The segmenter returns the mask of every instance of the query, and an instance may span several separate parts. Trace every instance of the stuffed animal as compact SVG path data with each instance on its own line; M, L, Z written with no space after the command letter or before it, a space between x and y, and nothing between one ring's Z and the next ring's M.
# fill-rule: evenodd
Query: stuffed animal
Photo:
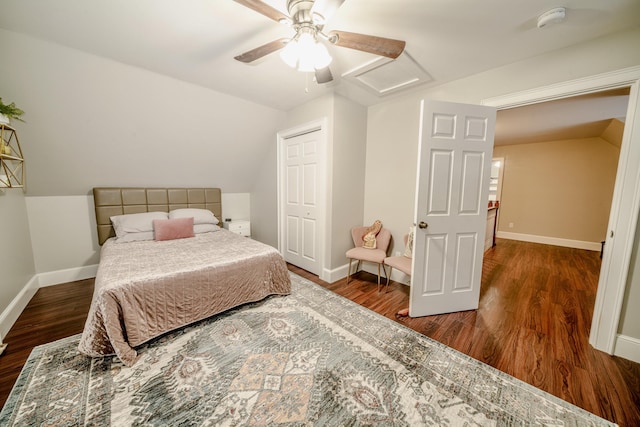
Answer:
M367 228L363 236L363 248L370 249L375 249L377 246L376 240L376 236L382 228L382 224L380 220L376 220L371 226Z

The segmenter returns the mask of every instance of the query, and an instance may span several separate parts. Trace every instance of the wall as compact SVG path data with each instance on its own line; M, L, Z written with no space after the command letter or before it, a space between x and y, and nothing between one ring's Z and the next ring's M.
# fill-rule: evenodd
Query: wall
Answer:
M365 108L343 97L335 95L334 128L331 177L332 199L331 214L329 228L331 235L331 246L332 250L329 267L333 271L346 265L345 251L353 247L350 229L355 226L363 225L364 193L364 184L366 164L366 130L367 116Z
M93 186L184 186L221 187L223 191L223 216L229 210L233 216L249 218L250 194L259 176L258 172L286 116L284 112L76 50L0 29L0 94L4 101L13 101L24 110L26 123L15 123L26 161L26 194L13 191L0 198L4 243L2 248L17 247L10 257L17 258L5 266L0 294L0 313L5 316L7 306L19 299L36 272L44 285L91 276L97 262L99 250L93 224L94 217L90 192Z
M99 262L100 249L97 238L93 196L59 196L25 197L26 202L35 270L39 275L39 284L44 286L82 279L94 276ZM250 193L222 193L223 218L250 219ZM59 249L64 245L64 250Z
M499 232L516 233L498 236L516 238L520 235L548 238L549 243L567 241L576 247L600 250L600 242L605 239L616 176L619 148L600 138L590 138L523 144L495 146L493 156L505 158L500 213Z
M439 86L396 96L369 108L368 115L364 218L366 223L379 217L391 230L397 246L413 219L420 100L424 98L448 101L479 104L486 99L633 66L640 65L640 28L602 38L586 43L494 69ZM640 323L640 313L636 310L626 314L625 323ZM635 289L640 286L640 282L633 282L630 286Z
M640 227L637 227L634 242L634 246L631 257L629 274L621 314L621 319L619 327L619 333L624 336L640 339L640 321L638 321L637 311L640 306L640 286L637 285L640 281Z
M0 194L0 235L2 239L0 246L0 257L3 261L2 266L2 278L0 282L0 343L24 306L24 305L11 305L15 298L22 292L25 287L35 276L35 268L29 231L29 226L27 218L27 209L22 189L1 189ZM21 301L26 304L37 288L35 285L25 296L26 301Z
M288 112L286 129L293 128L323 118L327 118L327 195L327 231L325 237L324 267L323 278L330 281L346 276L346 263L345 252L354 245L350 237L350 227L362 224L364 200L364 181L366 153L366 108L339 95L327 95L300 106Z
M250 192L256 178L255 174L285 116L283 112L154 73L18 34L2 30L0 34L0 50L4 54L0 66L2 99L15 101L25 112L26 125L21 127L21 140L25 157L28 162L28 196L86 195L93 186L217 186L230 193Z

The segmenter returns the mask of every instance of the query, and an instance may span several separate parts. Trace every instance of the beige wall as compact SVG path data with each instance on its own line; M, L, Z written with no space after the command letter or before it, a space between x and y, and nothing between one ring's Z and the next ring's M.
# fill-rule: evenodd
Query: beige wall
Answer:
M619 149L601 138L592 138L499 146L494 147L494 157L505 158L500 213L498 231L594 243L598 244L605 239L616 174Z

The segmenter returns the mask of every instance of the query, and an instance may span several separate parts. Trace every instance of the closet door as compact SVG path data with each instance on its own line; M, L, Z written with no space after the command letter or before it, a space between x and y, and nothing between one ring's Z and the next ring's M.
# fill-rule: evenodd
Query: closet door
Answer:
M319 217L320 211L319 188L322 164L322 134L320 130L310 132L283 139L280 152L281 178L281 201L282 211L280 216L281 226L281 250L286 261L320 276L321 271L320 254L320 235Z

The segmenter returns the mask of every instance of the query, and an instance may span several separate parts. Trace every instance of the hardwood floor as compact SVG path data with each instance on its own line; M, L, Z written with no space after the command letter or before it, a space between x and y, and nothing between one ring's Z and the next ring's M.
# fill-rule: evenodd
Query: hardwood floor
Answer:
M640 426L640 364L635 363L594 350L587 344L600 266L599 254L594 252L499 239L498 245L485 254L480 305L479 310L419 318L403 318L396 320L413 329L548 392L622 426ZM4 403L33 346L82 332L93 289L93 279L40 289L4 340L8 347L4 355L0 356L0 406ZM374 275L362 271L347 285L344 279L329 285L310 273L290 265L290 270L393 320L397 311L408 306L409 290L407 286L392 282L388 293L377 293Z

